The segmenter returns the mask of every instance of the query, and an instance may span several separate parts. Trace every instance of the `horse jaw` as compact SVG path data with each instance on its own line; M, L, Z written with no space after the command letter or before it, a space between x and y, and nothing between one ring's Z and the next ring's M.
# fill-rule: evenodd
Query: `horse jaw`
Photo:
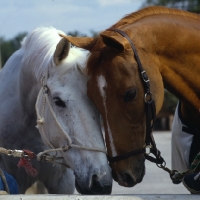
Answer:
M97 110L87 96L86 91L87 78L78 67L66 70L64 61L61 66L53 68L50 72L50 77L47 83L49 90L49 96L54 112L56 113L57 119L65 131L58 130L58 126L50 111L46 108L45 116L51 123L51 127L45 126L48 133L47 139L55 148L67 146L69 143L69 137L72 143L83 147L80 149L72 148L65 152L61 152L67 165L73 170L76 180L77 190L84 194L111 194L112 182L111 170L108 164L106 154L101 152L97 152L84 150L84 147L88 147L92 148L105 149L103 138L99 121L99 115ZM56 106L53 101L53 99L58 98L65 102L65 107L63 108Z

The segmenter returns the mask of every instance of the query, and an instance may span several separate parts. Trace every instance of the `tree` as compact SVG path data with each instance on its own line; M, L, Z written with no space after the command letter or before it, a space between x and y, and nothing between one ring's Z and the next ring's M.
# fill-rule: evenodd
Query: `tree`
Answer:
M178 8L184 10L185 10L196 13L200 13L200 1L198 0L146 0L143 5L144 6L156 5L157 6L164 6Z
M0 48L2 67L3 67L10 56L17 50L21 47L21 43L23 39L27 34L26 32L22 32L24 33L20 33L13 38L14 39L6 40L2 37L0 37ZM82 33L78 31L70 31L72 32L68 32L67 35L76 36L86 37L88 35ZM97 32L91 31L92 38L98 35L98 33Z
M69 35L70 35L74 37L87 37L87 35L85 34L83 34L78 31L71 31L66 34ZM91 32L92 37L95 37L99 34L96 32L91 30L90 32Z
M14 52L20 48L22 39L28 34L24 32L25 33L21 33L16 36L12 39L8 40L3 39L5 38L0 38L1 53L2 65L3 67L4 65L8 59Z
M76 31L71 31L66 34L74 37L85 37L86 35L79 32L80 31L74 30Z
M167 90L165 88L164 93L164 100L162 110L163 112L168 114L171 115L174 113L178 100L177 97L176 97Z

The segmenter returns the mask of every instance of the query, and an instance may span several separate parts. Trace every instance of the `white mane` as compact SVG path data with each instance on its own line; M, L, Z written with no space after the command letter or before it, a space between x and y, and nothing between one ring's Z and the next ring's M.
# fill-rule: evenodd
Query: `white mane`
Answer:
M55 66L53 60L53 55L57 45L62 38L59 34L65 34L64 32L56 29L52 27L46 28L48 27L40 27L42 28L37 28L26 36L22 42L22 45L21 50L24 51L24 54L22 62L24 62L28 67L33 68L35 75L38 80L47 72L47 68ZM82 72L86 71L84 69L85 65L84 65L86 57L86 52L80 49L75 47L71 47L70 51L67 58L63 63L62 65L65 64L65 68L64 66L65 71L66 71L72 67L79 67L82 71ZM63 71L63 66L62 69Z

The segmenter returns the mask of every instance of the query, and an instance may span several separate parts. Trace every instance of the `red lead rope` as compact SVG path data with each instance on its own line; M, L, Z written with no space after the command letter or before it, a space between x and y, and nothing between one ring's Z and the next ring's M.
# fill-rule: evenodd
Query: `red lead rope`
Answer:
M33 177L37 176L38 172L35 168L33 168L31 163L31 159L36 158L36 155L32 152L28 150L23 150L25 154L25 156L26 154L28 158L24 157L26 156L20 158L20 160L17 166L20 167L24 167L26 171L26 172L29 176L33 176Z

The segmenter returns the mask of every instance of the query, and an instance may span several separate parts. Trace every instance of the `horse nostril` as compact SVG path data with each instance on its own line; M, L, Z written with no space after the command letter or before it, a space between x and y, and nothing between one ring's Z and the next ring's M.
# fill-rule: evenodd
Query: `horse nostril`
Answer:
M97 176L99 175L96 174L92 175L89 189L90 189L90 192L91 190L93 194L111 194L112 190L112 182L105 180L102 176ZM103 178L103 180L101 179Z
M124 173L123 178L125 183L126 182L127 183L127 187L133 187L136 183L133 177L128 173Z
M90 189L94 191L96 192L94 193L101 193L103 190L103 188L100 183L98 179L98 176L95 174L93 175L92 176L90 184Z
M92 177L93 186L97 185L95 186L100 186L100 184L99 184L97 175L96 174L92 176Z

